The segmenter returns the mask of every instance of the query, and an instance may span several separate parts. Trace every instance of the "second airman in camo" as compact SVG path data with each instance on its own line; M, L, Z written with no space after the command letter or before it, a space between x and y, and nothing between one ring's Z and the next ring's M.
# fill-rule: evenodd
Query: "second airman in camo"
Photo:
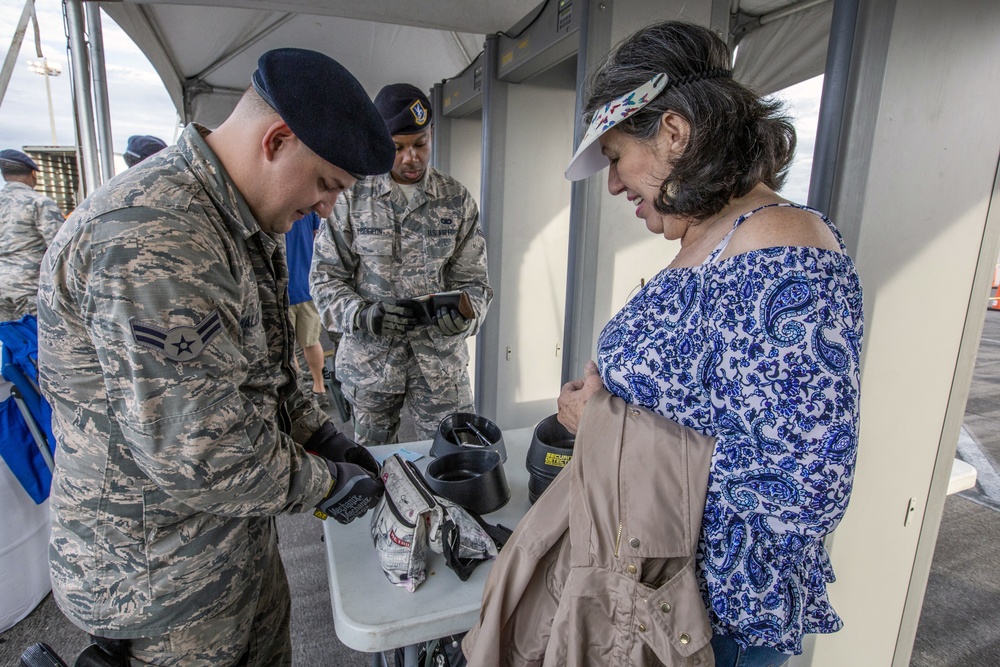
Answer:
M13 149L5 149L0 152L0 169L5 183L0 193L0 321L18 319L27 314L35 314L40 262L46 249L63 223L63 215L55 201L36 190L38 166L26 153Z
M432 437L442 419L452 412L474 412L473 397L467 368L469 360L466 338L478 332L494 292L488 283L486 246L475 201L463 185L430 166L432 117L428 99L417 87L403 83L385 86L374 99L395 142L395 161L390 172L361 180L337 201L332 215L321 228L314 251L311 290L325 327L343 335L336 357L336 374L352 407L356 441L366 446L396 442L404 402L413 416L418 440ZM399 306L396 301L444 291L463 291L473 310L465 317L455 308L441 308L428 324L418 325L411 310Z

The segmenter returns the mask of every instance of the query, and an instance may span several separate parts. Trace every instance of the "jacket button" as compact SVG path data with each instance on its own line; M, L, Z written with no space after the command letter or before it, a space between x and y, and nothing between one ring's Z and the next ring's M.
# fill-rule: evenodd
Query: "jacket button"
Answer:
M665 602L660 605L660 608L661 612L665 613L669 613L672 609L671 605L669 603Z
M638 549L639 548L641 544L639 539L632 537L629 542L630 546L634 549Z
M626 569L629 574L636 574L637 570L636 566L633 564L629 564Z
M645 632L646 630L646 626L643 624L641 622L638 626L639 633L640 632Z
M680 635L679 640L682 645L686 645L686 644L690 643L691 640L689 635L685 633Z

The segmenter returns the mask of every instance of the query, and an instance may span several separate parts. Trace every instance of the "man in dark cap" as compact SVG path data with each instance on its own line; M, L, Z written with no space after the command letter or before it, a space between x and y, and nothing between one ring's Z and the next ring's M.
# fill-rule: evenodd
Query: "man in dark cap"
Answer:
M141 162L152 155L166 148L166 143L154 136L150 135L133 135L128 138L127 146L123 156L126 165L130 168Z
M173 147L109 180L70 216L44 258L39 293L39 355L42 389L53 409L53 428L60 447L50 501L53 515L50 566L54 597L66 616L102 643L127 652L132 665L291 665L288 586L277 549L273 516L313 511L346 524L367 512L383 494L376 461L337 429L301 388L292 362L293 336L288 317L288 272L279 236L310 210L327 217L338 195L358 178L390 169L395 151L384 122L359 82L339 64L323 54L299 49L278 49L261 55L250 87L217 131L190 124Z
M486 248L476 203L463 185L429 166L433 115L426 95L414 86L402 82L383 87L374 101L395 142L395 159L390 171L359 181L337 201L332 216L322 225L314 253L311 292L327 328L343 335L336 357L337 376L352 407L356 441L367 446L396 442L403 402L413 416L418 440L432 438L441 420L452 412L475 412L468 370L467 338L477 332L493 295L488 282ZM464 315L458 307L442 307L433 312L429 323L419 323L410 310L399 306L396 301L440 292L457 292L468 307Z
M0 152L0 168L5 184L0 193L0 321L16 320L26 314L35 314L40 264L43 254L65 219L56 202L36 191L38 166L26 153L13 149L5 149Z

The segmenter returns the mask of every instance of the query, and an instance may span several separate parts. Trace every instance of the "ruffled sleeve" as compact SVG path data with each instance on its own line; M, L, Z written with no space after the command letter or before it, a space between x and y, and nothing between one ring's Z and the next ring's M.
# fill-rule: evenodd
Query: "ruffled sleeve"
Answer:
M707 342L699 374L709 399L717 444L705 515L702 563L705 568L710 608L717 626L746 644L768 644L790 653L799 652L802 632L834 632L842 624L826 599L826 583L834 578L820 539L835 528L844 514L851 491L857 449L860 345L863 323L860 282L849 256L816 248L774 248L727 259L712 266L703 285L704 328Z

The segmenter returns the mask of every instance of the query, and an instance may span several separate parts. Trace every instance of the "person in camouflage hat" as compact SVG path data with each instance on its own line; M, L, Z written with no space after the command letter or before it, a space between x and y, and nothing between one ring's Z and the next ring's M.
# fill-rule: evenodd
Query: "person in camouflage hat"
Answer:
M39 354L41 386L52 408L58 448L52 490L51 578L56 602L72 622L106 643L126 644L131 665L291 665L289 588L276 546L274 515L315 511L346 524L374 507L383 491L375 459L338 431L301 389L292 362L293 336L288 316L288 272L279 236L309 210L328 216L337 196L361 175L383 172L394 159L392 140L365 90L344 67L320 53L298 49L279 49L262 54L252 84L227 120L215 131L189 124L175 146L115 177L89 197L66 222L44 258L39 293Z
M36 191L38 166L27 154L14 149L5 149L0 152L0 168L5 184L0 193L0 321L16 320L27 314L35 314L40 262L45 251L64 221L63 215L55 201Z
M374 101L395 141L395 161L390 172L361 180L341 196L319 234L314 251L310 288L325 327L343 335L336 356L336 374L352 407L356 442L367 446L396 442L404 401L414 418L418 440L432 437L442 419L452 412L474 412L468 365L467 337L478 332L494 292L488 283L486 247L476 203L463 185L430 166L432 121L430 104L423 92L409 84L391 84L381 90ZM413 312L395 301L455 289L467 295L473 311L464 316L455 308L444 308L433 314L433 323L418 325Z

